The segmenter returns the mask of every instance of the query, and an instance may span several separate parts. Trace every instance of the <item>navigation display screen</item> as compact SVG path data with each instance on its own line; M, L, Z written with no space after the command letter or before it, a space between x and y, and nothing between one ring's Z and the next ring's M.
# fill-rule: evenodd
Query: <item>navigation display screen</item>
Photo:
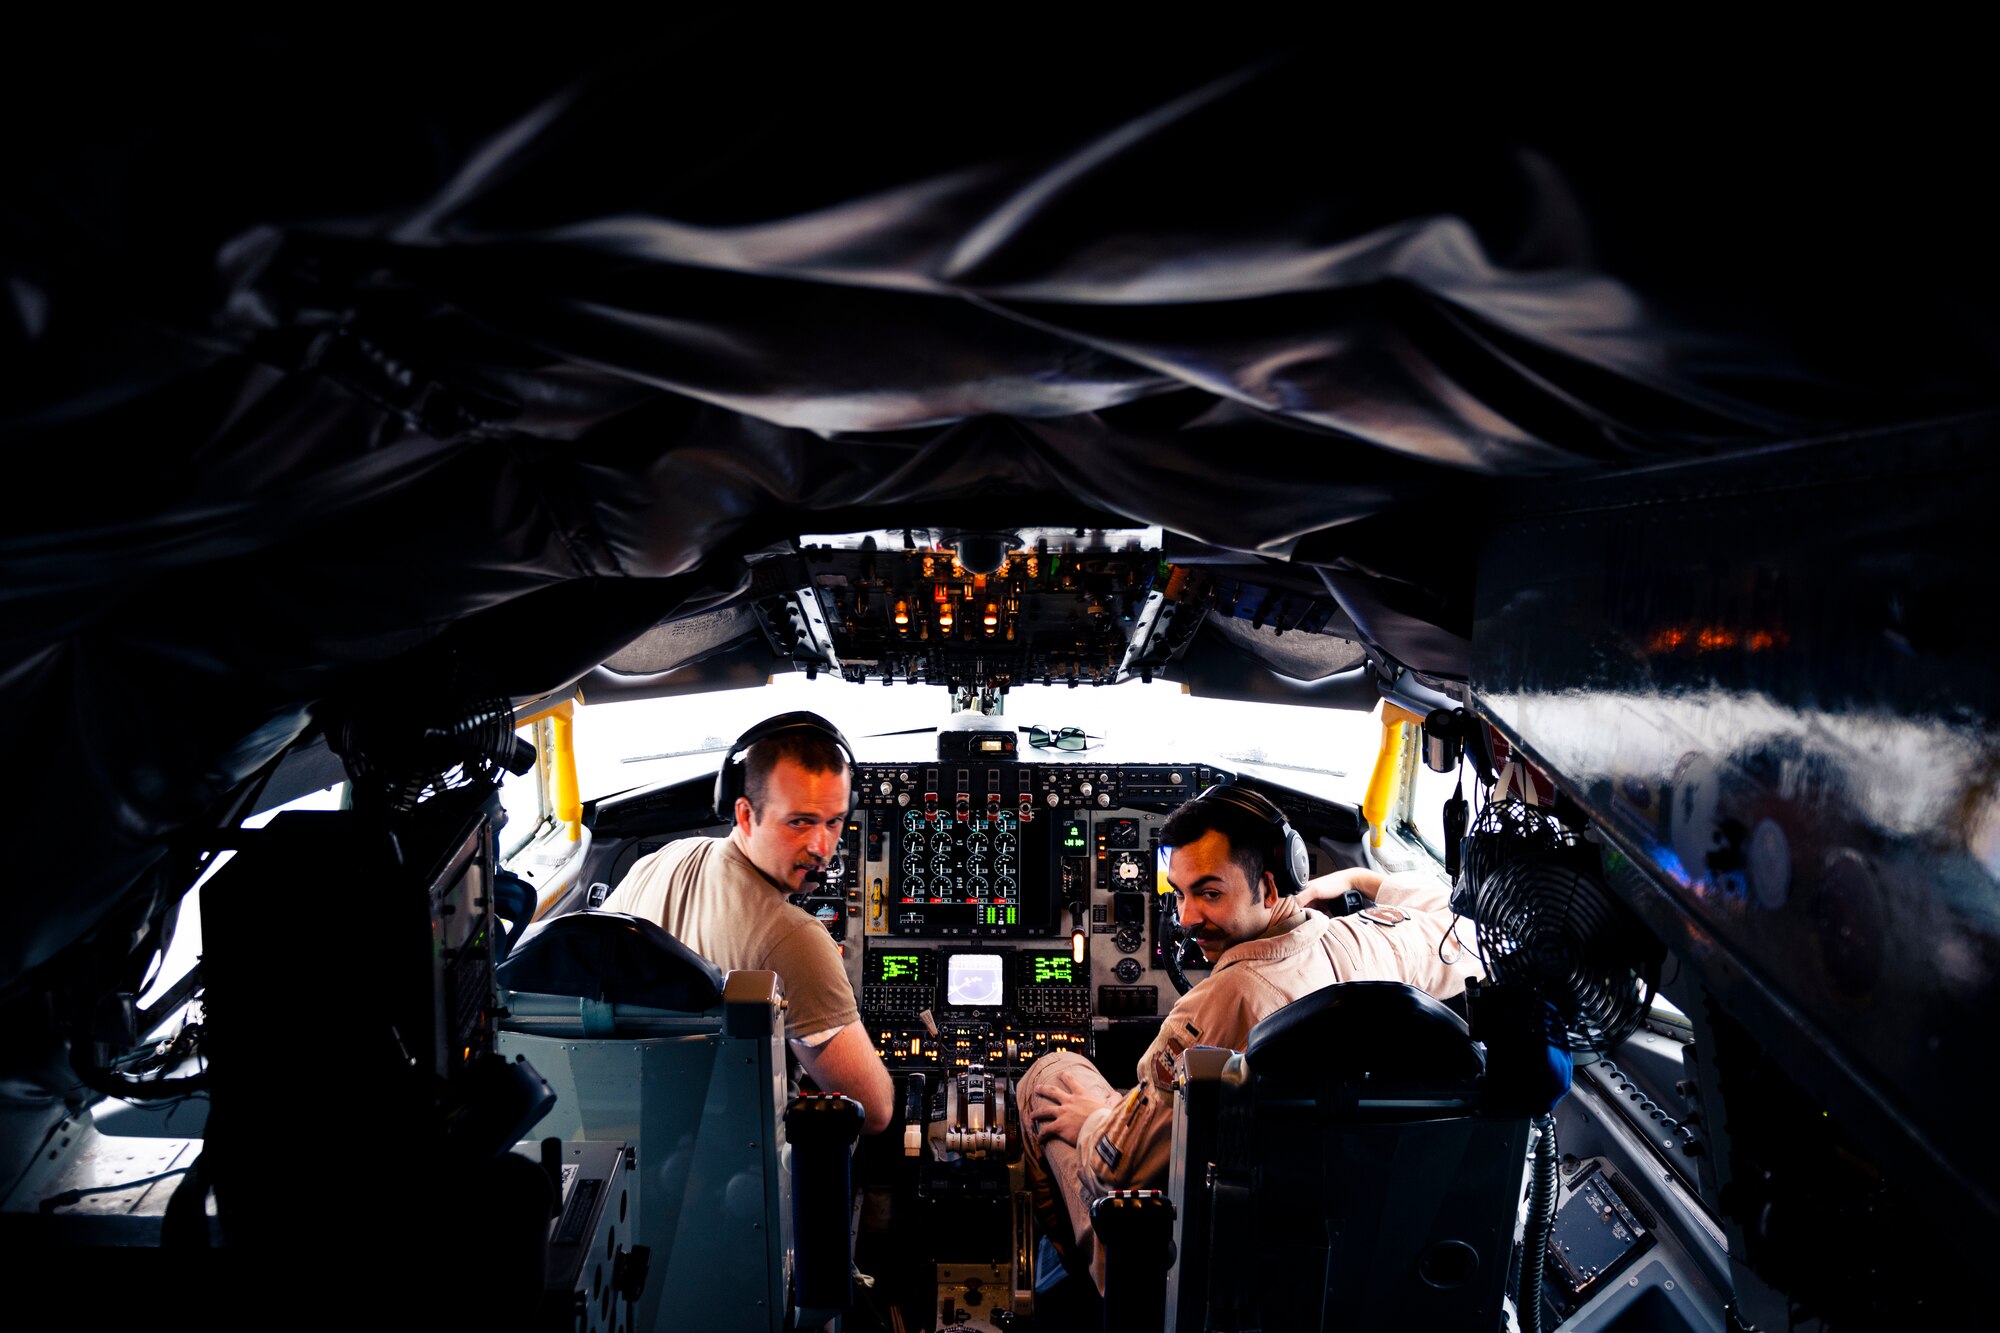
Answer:
M946 1007L1000 1007L1004 998L1004 958L998 954L955 954L948 959L946 971Z

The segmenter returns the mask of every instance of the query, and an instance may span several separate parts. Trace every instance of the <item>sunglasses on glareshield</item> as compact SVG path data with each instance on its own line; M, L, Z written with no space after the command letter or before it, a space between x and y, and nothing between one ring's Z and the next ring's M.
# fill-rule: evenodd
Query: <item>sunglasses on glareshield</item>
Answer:
M1035 726L1021 728L1027 733L1029 745L1034 748L1053 748L1069 751L1080 751L1089 748L1090 737L1079 727L1066 727L1051 729Z

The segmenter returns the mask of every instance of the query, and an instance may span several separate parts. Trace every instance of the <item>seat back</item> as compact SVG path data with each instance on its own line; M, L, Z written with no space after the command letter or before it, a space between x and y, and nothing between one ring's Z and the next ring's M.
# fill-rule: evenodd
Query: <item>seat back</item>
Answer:
M774 1333L785 1326L791 1217L789 1176L781 1167L786 1079L777 977L771 972L736 971L723 976L652 922L591 910L540 923L521 938L499 974L509 1012L498 1043L502 1053L525 1055L553 1086L559 1099L536 1133L572 1141L627 1140L638 1157L629 1214L630 1242L650 1249L649 1275L633 1321L638 1330L696 1327L728 1333Z
M1176 1329L1216 1328L1496 1330L1500 1327L1529 1134L1527 1119L1482 1114L1483 1058L1462 1021L1429 996L1398 982L1359 982L1328 987L1281 1010L1254 1028L1244 1054L1223 1059L1191 1053L1176 1116L1175 1200L1181 1230L1172 1297Z

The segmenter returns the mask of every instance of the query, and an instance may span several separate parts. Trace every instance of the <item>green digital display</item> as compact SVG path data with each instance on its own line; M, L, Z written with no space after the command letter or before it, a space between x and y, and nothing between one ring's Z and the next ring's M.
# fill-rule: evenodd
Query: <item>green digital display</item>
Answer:
M882 981L916 980L920 978L919 959L917 955L902 955L878 954L879 970L878 979Z
M1074 984L1073 965L1071 958L1065 955L1037 955L1032 958L1033 970L1033 983L1038 984Z
M1081 821L1069 820L1063 822L1062 833L1062 847L1067 852L1084 852L1088 844L1086 825Z
M1012 925L1017 923L1017 908L1012 906L984 905L977 908L977 922L984 925Z

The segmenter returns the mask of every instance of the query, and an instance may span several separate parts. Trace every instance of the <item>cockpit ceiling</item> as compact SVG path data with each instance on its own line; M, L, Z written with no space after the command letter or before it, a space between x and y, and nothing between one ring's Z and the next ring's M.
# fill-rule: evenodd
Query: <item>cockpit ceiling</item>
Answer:
M1245 621L1226 584L1284 591L1317 640L1351 639L1438 676L1466 675L1481 521L1500 490L1991 408L1999 332L1977 80L1927 64L1920 95L1846 99L1786 86L1792 52L1743 78L1699 80L1679 61L1579 69L1532 50L1356 62L1339 43L1160 42L1102 27L909 40L840 20L798 20L782 43L754 19L704 19L649 33L211 35L198 47L51 43L0 92L19 134L5 149L5 433L17 506L0 544L4 695L20 752L50 756L21 813L38 832L20 880L65 891L0 897L0 986L104 924L178 831L224 817L229 796L363 674L447 645L490 665L517 698L563 687L662 624L709 638L710 661L772 651L783 625L716 637L769 601L752 558L801 533L925 527L1160 528L1164 559L1204 586L1202 632L1162 644L1182 667L1235 653ZM1131 669L1064 589L1043 593L1070 646L1027 650L1009 670Z

